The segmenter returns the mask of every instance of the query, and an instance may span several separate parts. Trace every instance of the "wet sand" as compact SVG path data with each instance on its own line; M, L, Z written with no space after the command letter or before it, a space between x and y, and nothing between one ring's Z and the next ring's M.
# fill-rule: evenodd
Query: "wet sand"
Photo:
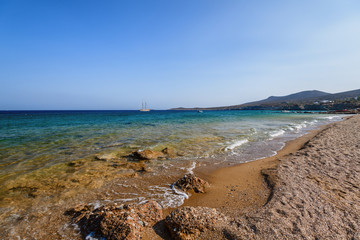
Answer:
M328 124L305 135L286 143L285 147L278 151L275 156L265 158L229 167L217 169L208 173L206 169L196 169L195 174L208 181L211 185L207 190L206 194L194 194L187 200L185 202L183 206L203 206L216 208L220 208L225 212L234 216L262 207L267 201L270 194L270 190L261 171L270 168L276 168L280 162L280 159L299 150L309 141L322 131L332 126L334 124Z
M217 170L209 174L199 171L198 175L209 181L211 185L206 194L194 194L189 200L185 202L184 206L216 208L228 218L228 222L216 222L206 231L201 232L199 239L210 239L213 235L220 239L249 239L360 239L360 115L355 115L343 121L327 125L304 136L290 142L275 156L227 168ZM204 223L206 216L190 216L189 219L184 219L181 225L186 226L189 221L193 229ZM178 231L190 232L189 229L179 229Z

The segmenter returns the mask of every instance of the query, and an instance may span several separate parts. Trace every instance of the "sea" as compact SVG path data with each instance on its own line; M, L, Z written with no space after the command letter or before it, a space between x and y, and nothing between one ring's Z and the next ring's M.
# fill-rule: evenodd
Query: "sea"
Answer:
M173 182L187 173L192 173L198 168L207 168L212 169L234 165L271 156L284 147L286 142L296 138L322 125L341 120L343 116L323 114L319 112L309 113L270 111L168 111L134 111L0 111L0 216L1 226L9 231L9 226L13 226L14 236L26 236L21 231L21 223L17 229L18 219L29 219L36 212L60 212L73 205L82 203L97 206L109 203L137 203L152 199L158 201L164 208L173 208L181 205L189 195L172 187ZM139 161L130 158L132 152L146 149L161 151L166 148L174 153L172 157L147 161Z

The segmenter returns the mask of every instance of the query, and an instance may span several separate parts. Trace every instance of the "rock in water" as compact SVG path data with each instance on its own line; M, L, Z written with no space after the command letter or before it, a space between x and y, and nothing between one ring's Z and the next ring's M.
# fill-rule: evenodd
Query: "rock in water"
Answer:
M95 160L104 161L108 161L116 159L118 159L118 156L114 153L102 153L104 154L100 154L95 156Z
M202 233L206 231L222 231L225 225L229 224L227 217L214 208L200 207L183 207L175 210L169 215L165 219L165 225L169 230L171 234L174 239L181 239L186 240L195 239Z
M140 150L132 152L128 157L129 157L136 160L145 160L164 159L168 159L175 158L177 155L173 149L165 147L161 152L148 149L141 151Z
M171 148L165 147L167 148L164 148L161 152L167 156L167 158L175 158L177 155L173 149Z
M141 233L144 227L152 227L154 224L162 219L162 208L156 201L149 201L140 205L133 204L116 206L118 205L104 206L94 209L88 205L81 205L67 211L67 213L73 216L72 221L80 226L81 232L84 237L90 234L95 237L104 238L110 240L115 240L123 239L121 240L140 239L141 237Z
M145 149L147 150L140 151L136 151L132 152L129 156L130 157L137 160L149 160L161 158L165 158L165 156L162 152L152 151L154 150Z
M205 193L205 189L210 185L204 180L199 178L192 174L186 174L186 175L181 178L181 179L178 180L173 184L182 190L187 192L192 190L197 193Z

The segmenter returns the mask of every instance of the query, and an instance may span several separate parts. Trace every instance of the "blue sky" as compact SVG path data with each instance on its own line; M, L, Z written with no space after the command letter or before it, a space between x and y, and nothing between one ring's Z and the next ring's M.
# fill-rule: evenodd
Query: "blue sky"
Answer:
M165 109L173 107L198 107L232 105L262 99L272 95L285 95L300 91L315 89L334 93L360 88L360 1L342 0L268 1L216 0L166 0L143 1L139 0L105 1L36 1L0 0L0 110L63 109L138 109L144 99L152 109Z

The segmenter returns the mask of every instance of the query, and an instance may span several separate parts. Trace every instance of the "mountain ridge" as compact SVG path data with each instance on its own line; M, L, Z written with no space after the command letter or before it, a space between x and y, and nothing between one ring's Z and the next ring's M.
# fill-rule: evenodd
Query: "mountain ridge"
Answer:
M317 90L308 90L295 93L283 96L270 96L267 98L262 100L251 102L235 105L215 107L199 108L200 107L188 108L184 108L182 107L169 109L171 110L230 110L263 109L267 109L271 110L280 109L282 105L303 105L310 104L317 105L317 101L327 101L342 100L342 99L358 97L360 96L360 89L347 91L336 93L329 93Z

